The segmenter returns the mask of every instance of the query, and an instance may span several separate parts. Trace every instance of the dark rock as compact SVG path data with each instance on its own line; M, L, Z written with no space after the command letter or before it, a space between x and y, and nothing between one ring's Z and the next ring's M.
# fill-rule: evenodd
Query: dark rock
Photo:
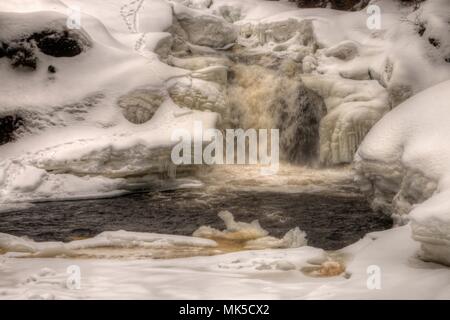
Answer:
M37 66L37 58L34 53L33 45L25 41L15 41L6 45L5 56L11 60L11 65L16 68L21 67L25 68L29 68L35 70Z
M419 23L417 26L417 30L418 34L422 37L424 34L426 30L426 27L424 23Z
M370 2L367 0L295 0L298 6L302 8L323 8L327 7L331 5L331 9L344 10L348 11L352 10L364 8Z
M23 125L23 120L21 117L13 115L7 115L9 116L0 117L0 145L5 144L14 140L15 136L15 132L19 127Z
M322 98L317 94L300 83L298 88L296 104L292 105L286 101L285 97L281 97L274 103L273 112L275 116L277 128L280 128L280 153L287 160L294 163L308 165L312 165L316 164L319 157L320 122L322 117L326 115L326 107Z
M80 34L70 31L64 31L46 30L41 32L32 34L32 35L26 38L18 39L6 43L2 42L0 44L0 58L5 57L9 58L11 65L15 68L24 68L34 70L37 68L38 59L35 54L38 47L44 54L56 57L72 57L80 54L89 44L88 40L83 38ZM55 73L57 69L53 66L48 66L48 73Z
M4 49L4 45L1 41L0 43L0 58L2 58L6 56L6 50Z
M83 52L84 48L83 42L80 37L76 33L67 31L44 31L42 32L33 34L29 39L35 40L37 46L44 54L49 55L55 57L73 57Z
M428 38L429 43L434 46L434 47L439 48L441 43L440 42L438 39L434 38Z

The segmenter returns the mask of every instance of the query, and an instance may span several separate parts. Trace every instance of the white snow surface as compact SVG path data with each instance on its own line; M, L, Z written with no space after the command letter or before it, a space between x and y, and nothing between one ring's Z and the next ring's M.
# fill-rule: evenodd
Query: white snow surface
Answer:
M437 187L431 198L419 204L414 205L409 215L410 216L414 239L421 241L424 258L450 264L450 148L448 141L450 134L450 129L448 125L450 120L450 81L445 81L422 92L411 98L386 115L370 132L359 149L356 157L357 161L374 161L384 163L391 163L400 162L403 167L420 172L431 180L437 182Z
M410 229L408 225L387 231L370 234L355 244L341 250L331 257L322 250L309 247L289 249L242 251L223 255L162 260L154 259L126 259L116 260L95 258L87 259L55 258L22 258L12 255L0 255L0 292L3 299L225 299L407 299L450 299L450 270L442 266L421 261L415 255L419 245L409 237ZM330 265L332 261L342 261L346 266L346 273L331 277L312 276L307 270L319 268L323 265ZM81 289L70 289L68 267L76 265L81 269ZM380 290L366 285L369 280L368 267L377 265L381 273Z
M170 139L173 129L185 129L192 132L194 121L201 121L206 128L214 127L218 119L217 114L183 109L174 104L166 92L166 81L189 73L189 71L171 67L159 61L157 55L143 48L135 49L141 35L148 35L146 45L153 48L161 33L171 25L172 12L168 3L162 0L147 2L137 13L142 21L150 21L149 25L141 22L138 29L128 28L121 16L126 1L48 1L3 1L0 5L1 26L0 39L10 40L50 27L57 30L64 28L70 8L81 8L81 32L92 42L89 48L79 55L72 58L56 58L36 52L39 60L37 70L33 72L17 72L10 67L5 58L0 61L1 86L0 91L1 115L18 114L33 114L34 121L31 134L24 135L17 141L0 147L0 202L32 201L46 199L62 199L106 196L119 193L132 182L121 179L128 175L140 174L144 176L153 172L162 171L169 161L170 149L175 142ZM163 102L151 121L138 125L131 123L124 118L115 100L137 89L161 91ZM47 66L51 64L56 67L57 73L52 77L47 74ZM152 180L144 177L144 184Z

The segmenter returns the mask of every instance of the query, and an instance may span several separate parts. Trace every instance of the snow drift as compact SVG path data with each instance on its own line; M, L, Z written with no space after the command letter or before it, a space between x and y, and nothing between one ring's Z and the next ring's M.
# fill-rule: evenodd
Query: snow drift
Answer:
M399 223L411 220L413 238L422 242L422 259L434 261L450 265L450 209L448 200L450 195L450 149L448 145L450 113L449 103L450 81L445 81L414 96L386 115L370 132L358 151L355 165L358 181L367 194L372 197L374 208L393 215Z

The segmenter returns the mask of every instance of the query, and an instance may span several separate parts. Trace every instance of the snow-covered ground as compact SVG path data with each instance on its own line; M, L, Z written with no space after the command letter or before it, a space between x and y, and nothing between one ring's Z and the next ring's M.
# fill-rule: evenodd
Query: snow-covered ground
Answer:
M138 260L126 254L120 258L110 259L112 252L100 247L90 251L91 257L87 259L59 258L19 258L0 256L0 296L4 299L450 299L450 270L442 265L423 262L416 257L419 244L411 239L409 225L391 230L370 234L355 244L329 255L321 249L304 246L299 248L244 251L206 257L202 256L176 259L151 259L142 255L142 251L136 250L134 254L142 258ZM80 271L80 289L75 288L73 270ZM206 240L186 240L189 244L210 245ZM159 243L170 243L173 236L168 236L166 242L161 235ZM133 235L136 242L146 238ZM166 246L166 251L175 250ZM184 243L179 238L178 245Z
M381 29L369 30L367 11L344 12L327 9L299 9L289 1L187 0L106 1L56 0L9 0L0 2L0 42L14 49L0 54L0 116L18 116L25 124L15 132L16 141L0 146L0 211L8 211L13 202L108 196L155 184L160 173L173 171L170 164L171 134L174 128L185 128L192 133L194 121L201 121L205 127L216 127L232 118L227 112L227 74L235 63L224 51L231 52L234 60L257 63L267 75L266 82L281 76L287 79L281 86L295 78L323 99L327 111L320 123L320 160L323 165L349 163L366 135L371 130L357 153L356 173L365 191L374 198L373 207L393 215L400 224L412 220L408 225L371 235L349 247L329 254L311 247L236 252L218 256L159 260L128 256L111 260L101 247L114 242L113 251L134 246L146 249L156 243L169 251L176 247L215 247L214 240L143 234L104 234L81 243L90 245L89 259L58 257L76 244L41 244L4 235L0 237L0 295L6 298L372 298L450 298L450 270L445 266L423 261L428 260L450 265L449 165L448 143L450 58L449 0L426 0L418 10L389 0L374 0L381 10ZM74 14L75 6L81 10L81 28L67 33L82 49L74 55L54 56L30 44L44 36L49 41L66 31L67 14ZM68 289L66 267L77 264L81 269L81 290ZM250 85L245 102L263 98L268 106L279 97L267 94L265 86L256 93ZM379 274L382 289L370 289L366 282ZM14 67L24 54L31 54L25 67ZM42 247L49 258L38 257ZM261 111L248 108L248 115ZM49 28L54 35L45 35ZM375 271L372 278L366 271Z

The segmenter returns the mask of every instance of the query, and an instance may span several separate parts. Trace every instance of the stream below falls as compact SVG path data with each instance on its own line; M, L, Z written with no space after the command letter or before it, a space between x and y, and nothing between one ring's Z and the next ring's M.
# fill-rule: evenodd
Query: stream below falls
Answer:
M224 229L223 222L217 217L218 211L225 210L232 212L236 220L249 222L257 218L263 227L273 236L281 237L289 230L297 226L302 230L306 231L309 245L329 250L338 249L355 242L369 232L387 229L392 225L391 219L373 212L365 199L354 185L350 170L346 168L323 170L291 166L283 166L275 176L260 176L257 168L229 167L205 171L197 178L204 183L203 187L138 193L107 199L36 203L28 207L0 213L0 232L21 236L27 236L37 241L67 241L94 236L104 231L122 230L182 235L191 235L199 226L208 225L218 229Z

